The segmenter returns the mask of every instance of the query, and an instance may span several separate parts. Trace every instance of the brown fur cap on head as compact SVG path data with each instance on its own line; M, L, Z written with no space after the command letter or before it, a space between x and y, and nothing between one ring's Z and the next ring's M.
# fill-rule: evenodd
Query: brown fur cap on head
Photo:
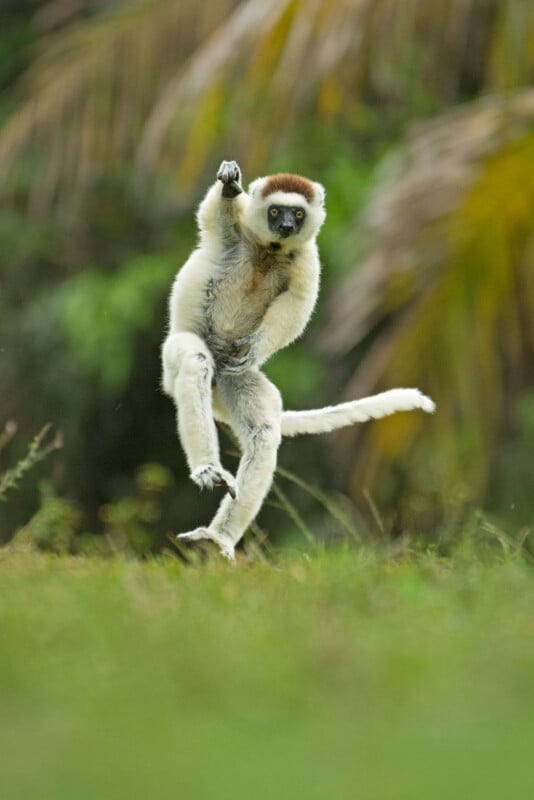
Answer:
M261 191L261 195L264 199L269 195L279 191L287 193L295 193L303 195L308 203L312 203L315 199L315 192L313 183L309 180L299 175L284 173L279 173L267 178Z

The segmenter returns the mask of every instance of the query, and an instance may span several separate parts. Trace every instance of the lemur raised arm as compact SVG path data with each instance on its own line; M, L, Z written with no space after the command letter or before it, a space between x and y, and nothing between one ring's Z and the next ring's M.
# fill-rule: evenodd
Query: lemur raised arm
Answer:
M259 368L274 353L302 335L315 305L319 288L320 266L316 236L325 219L323 186L298 175L281 174L257 179L250 185L248 194L242 190L240 169L235 161L223 161L214 182L198 209L199 244L175 278L170 298L170 325L162 350L163 389L176 403L180 437L193 481L202 489L222 484L228 489L211 524L178 536L182 540L211 539L228 559L234 560L234 548L259 510L272 482L281 437L330 431L350 424L416 408L432 413L435 404L416 389L396 389L368 398L311 411L283 411L280 393ZM221 464L215 419L229 424L239 439L243 453L235 479Z

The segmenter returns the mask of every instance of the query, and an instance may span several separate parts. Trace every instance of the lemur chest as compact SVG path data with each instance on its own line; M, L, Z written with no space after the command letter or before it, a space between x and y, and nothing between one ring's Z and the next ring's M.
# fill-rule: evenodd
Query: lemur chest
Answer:
M225 253L219 268L207 289L207 316L214 331L230 338L237 338L253 332L259 327L268 308L279 295L286 291L289 285L293 255L266 248L254 248L241 246Z

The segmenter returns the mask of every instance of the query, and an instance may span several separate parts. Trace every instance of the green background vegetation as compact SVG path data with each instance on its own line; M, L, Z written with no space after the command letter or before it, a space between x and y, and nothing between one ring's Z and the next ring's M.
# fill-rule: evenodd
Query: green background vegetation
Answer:
M367 800L533 797L533 653L534 251L534 4L529 0L116 0L4 0L0 5L0 544L0 786L8 800L137 797L357 797ZM274 488L233 569L200 550L177 550L173 535L208 520L220 497L200 495L187 477L171 404L159 390L159 353L171 280L195 243L194 210L222 158L237 158L247 180L279 170L301 172L326 185L328 218L319 239L324 270L320 303L304 339L276 356L266 367L291 408L315 407L398 386L418 386L437 401L436 415L402 414L332 435L284 442ZM226 463L235 468L234 442L221 433Z
M280 463L335 498L363 538L372 537L377 515L386 537L421 536L436 542L443 522L461 529L466 512L480 506L511 534L532 524L531 469L534 423L534 182L533 5L520 0L326 2L234 0L213 4L170 0L87 3L3 3L0 43L0 222L1 420L18 424L18 435L3 437L3 470L21 458L33 436L48 422L63 435L64 446L27 478L0 508L0 538L5 542L53 497L76 506L76 535L101 535L111 505L137 502L136 473L146 464L159 464L172 474L173 488L159 497L154 525L124 523L124 535L140 553L160 550L169 535L208 518L216 500L198 496L188 481L175 432L174 411L159 389L159 348L165 326L165 303L172 277L195 243L194 209L222 157L237 157L247 179L281 169L310 175L327 186L328 218L320 239L324 273L320 305L303 341L275 357L266 369L281 388L287 408L317 406L400 385L417 385L436 399L439 411L434 418L409 413L328 437L284 444ZM343 537L311 499L292 485L288 495L316 538ZM260 520L275 542L292 535L295 521L267 510Z

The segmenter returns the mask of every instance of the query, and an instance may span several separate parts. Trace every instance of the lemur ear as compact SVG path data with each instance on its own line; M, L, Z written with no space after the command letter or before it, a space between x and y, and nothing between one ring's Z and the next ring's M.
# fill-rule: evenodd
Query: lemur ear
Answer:
M325 202L326 192L324 187L319 182L313 182L314 192L314 202L318 205L323 206Z

